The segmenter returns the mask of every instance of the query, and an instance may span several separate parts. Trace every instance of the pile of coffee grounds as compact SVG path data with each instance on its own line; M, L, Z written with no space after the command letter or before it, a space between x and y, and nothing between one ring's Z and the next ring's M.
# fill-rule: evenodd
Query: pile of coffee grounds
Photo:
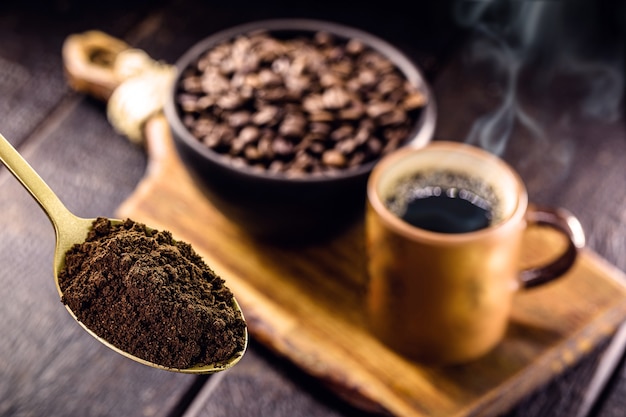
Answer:
M128 219L117 225L105 218L98 218L84 243L76 245L67 252L65 266L59 275L59 285L63 295L61 301L69 307L79 320L97 335L118 348L140 358L169 368L184 369L197 365L223 363L244 348L246 324L233 305L233 295L222 279L211 270L189 244L174 240L170 232L149 229L144 225Z

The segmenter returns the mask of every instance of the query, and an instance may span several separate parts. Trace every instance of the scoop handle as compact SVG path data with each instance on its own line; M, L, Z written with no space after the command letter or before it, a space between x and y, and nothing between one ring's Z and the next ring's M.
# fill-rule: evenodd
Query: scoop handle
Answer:
M90 31L68 36L63 47L63 58L69 85L77 91L89 94L107 103L107 117L117 132L140 146L144 143L144 129L147 122L154 116L161 113L169 94L176 71L174 67L164 62L153 60L145 51L131 47L124 42L99 31Z
M100 31L93 30L68 36L63 45L62 54L65 72L70 86L76 91L88 94L102 101L107 101L115 89L124 79L115 71L115 62L118 55L124 51L132 48L123 41Z

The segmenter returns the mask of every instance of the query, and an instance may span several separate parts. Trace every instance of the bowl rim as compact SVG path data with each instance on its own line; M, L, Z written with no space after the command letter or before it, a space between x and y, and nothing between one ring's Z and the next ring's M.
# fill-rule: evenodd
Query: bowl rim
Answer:
M237 25L215 32L194 44L175 62L176 74L166 97L164 112L169 125L174 134L175 143L180 141L208 160L227 170L252 179L279 182L325 183L330 181L347 180L368 175L383 156L352 169L339 170L331 175L313 175L291 176L286 173L263 171L246 166L234 166L229 157L214 151L201 143L183 124L176 107L176 93L184 70L199 56L215 46L239 35L261 30L270 32L287 31L326 31L341 38L356 38L388 58L410 82L414 83L426 97L426 103L409 137L401 147L421 147L429 143L433 138L437 118L436 105L431 88L427 82L419 66L397 47L378 36L366 31L340 23L325 20L302 18L280 18L253 21Z

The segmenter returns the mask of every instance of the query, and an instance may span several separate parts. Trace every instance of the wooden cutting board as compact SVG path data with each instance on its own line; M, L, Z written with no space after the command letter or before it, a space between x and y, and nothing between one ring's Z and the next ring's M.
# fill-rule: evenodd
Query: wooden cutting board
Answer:
M334 389L339 395L357 407L397 416L426 417L494 416L511 408L516 402L572 364L613 333L626 316L626 275L588 250L584 250L573 270L557 282L516 295L510 328L505 339L493 352L472 364L443 368L424 367L398 356L375 340L368 332L364 320L362 303L366 281L362 224L358 223L342 235L326 243L304 248L280 248L257 242L221 215L195 188L176 154L166 121L162 115L148 121L145 132L149 162L146 174L134 193L119 208L117 217L127 217L173 233L176 238L190 243L225 280L240 302L248 323L251 336ZM527 236L525 262L535 263L562 244L558 236L540 228Z

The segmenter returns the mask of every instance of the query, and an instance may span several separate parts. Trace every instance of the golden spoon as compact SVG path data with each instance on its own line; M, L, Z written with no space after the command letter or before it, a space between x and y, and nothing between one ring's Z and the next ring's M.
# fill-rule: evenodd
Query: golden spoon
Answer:
M64 268L66 252L76 244L83 243L92 227L94 219L80 218L69 211L57 196L29 164L15 149L4 136L0 134L0 160L11 172L38 203L51 221L56 233L56 245L54 257L54 277L56 286L60 296L63 294L58 281L59 272ZM118 348L97 335L76 318L71 309L66 305L67 309L74 319L88 332L98 340L115 351L133 360L152 367L183 373L204 374L214 373L228 369L237 363L245 352L248 340L247 329L244 333L245 340L242 349L234 354L227 362L216 364L202 364L183 369L170 368L142 359ZM232 302L235 310L243 318L243 314L234 296ZM122 220L110 219L113 224L119 224Z

